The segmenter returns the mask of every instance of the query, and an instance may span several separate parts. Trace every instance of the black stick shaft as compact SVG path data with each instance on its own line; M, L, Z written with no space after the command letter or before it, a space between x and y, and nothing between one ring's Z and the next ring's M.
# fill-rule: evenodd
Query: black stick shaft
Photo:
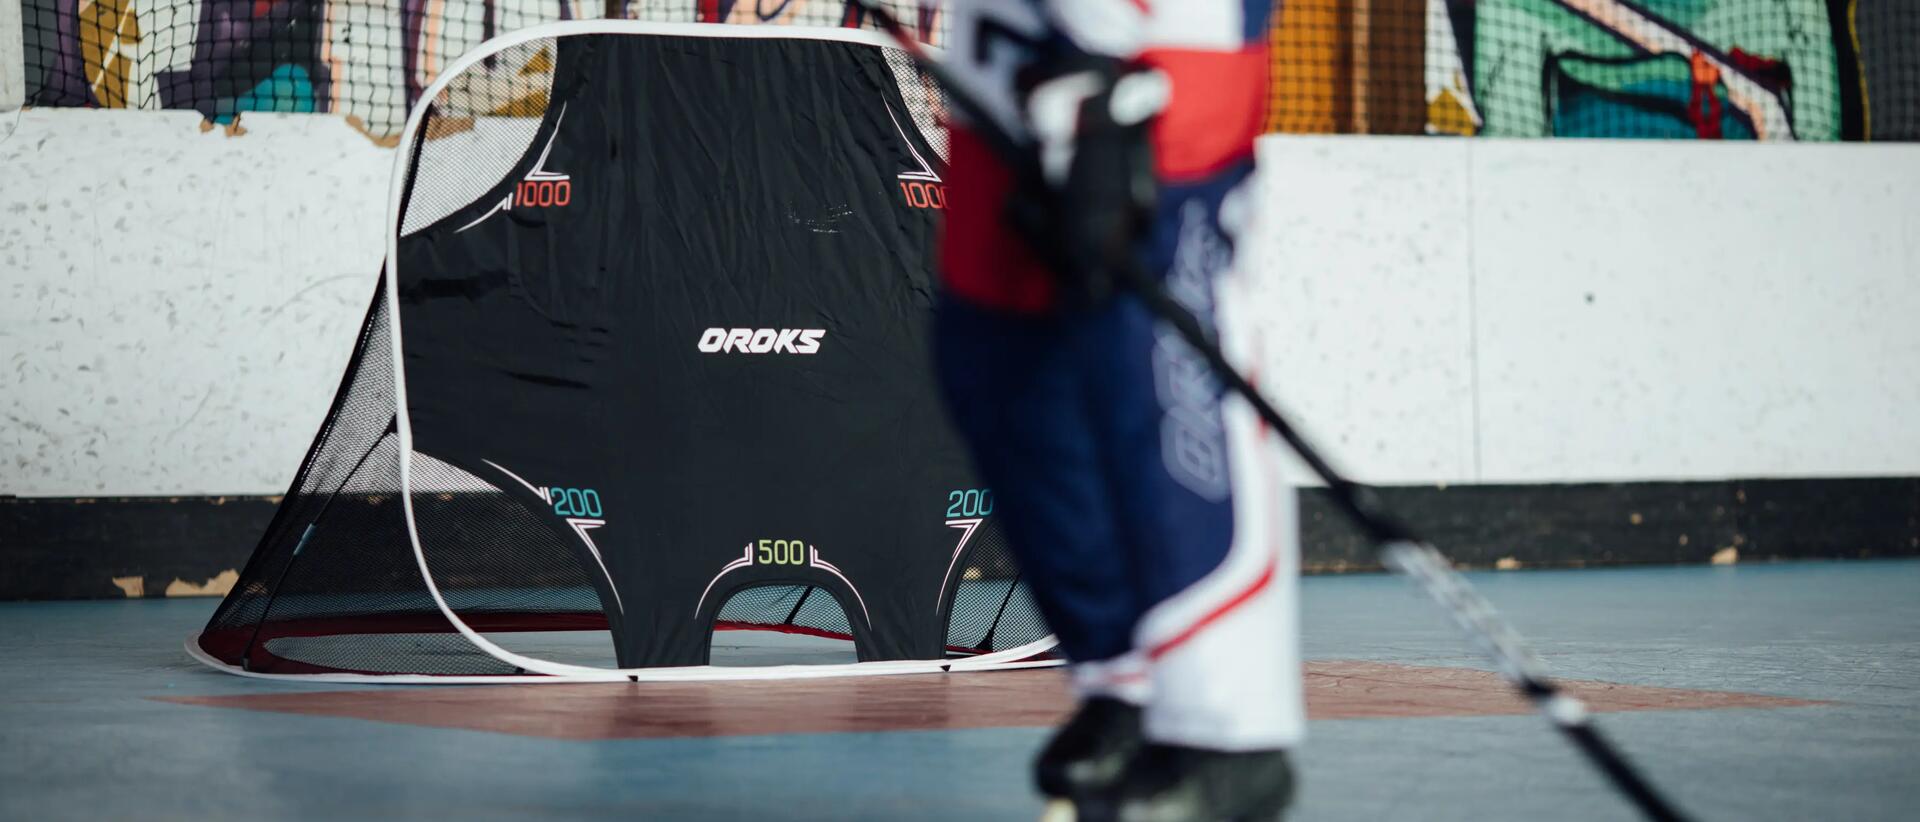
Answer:
M1264 422L1277 433L1327 487L1337 508L1376 543L1386 566L1411 576L1448 610L1476 642L1482 645L1509 680L1649 819L1658 822L1686 822L1686 818L1591 724L1584 704L1558 689L1516 634L1443 558L1390 513L1369 487L1351 481L1332 466L1231 362L1190 311L1171 298L1161 284L1131 260L1116 260L1112 268L1121 285L1135 293L1157 317L1170 325L1207 360L1220 382L1249 403ZM969 119L974 132L1020 180L1041 179L1035 154L1004 130L887 10L868 0L856 0L945 92L949 102Z

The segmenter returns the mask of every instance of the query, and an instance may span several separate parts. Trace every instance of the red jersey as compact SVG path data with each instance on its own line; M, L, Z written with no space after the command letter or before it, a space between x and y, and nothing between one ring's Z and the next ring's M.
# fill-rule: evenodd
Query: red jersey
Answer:
M1171 100L1153 124L1151 134L1158 175L1165 186L1198 181L1249 162L1263 123L1267 92L1266 37L1270 3L1260 0L965 0L952 6L947 64L1004 130L1025 133L1014 83L1015 75L1048 41L1063 37L1087 52L1137 60L1164 73L1172 84ZM947 220L941 250L943 278L948 292L978 305L1019 312L1043 311L1053 305L1053 278L1005 225L1001 214L1012 185L1011 176L963 125L953 127L949 178L946 183Z

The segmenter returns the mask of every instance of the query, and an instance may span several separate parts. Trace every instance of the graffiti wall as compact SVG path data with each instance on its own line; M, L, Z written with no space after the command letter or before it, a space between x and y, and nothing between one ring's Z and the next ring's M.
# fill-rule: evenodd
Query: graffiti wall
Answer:
M376 139L387 140L398 133L411 104L444 66L471 47L498 34L547 22L612 16L649 21L854 26L865 24L864 15L843 0L787 0L778 3L725 0L240 0L23 0L27 105L49 106L199 110L207 122L238 131L237 115L249 111L326 112L344 115ZM917 20L928 41L937 39L940 16L907 0L896 0L903 19Z
M1279 132L1784 140L1920 140L1920 3L1913 0L1286 0L1275 4L1269 127ZM243 111L328 112L344 115L378 140L396 133L409 106L440 69L468 48L496 34L550 21L610 16L655 21L858 26L866 22L857 7L842 0L23 0L28 105L195 109L212 125L234 128ZM917 21L925 38L937 42L942 21L936 6L890 0L902 18Z
M1288 0L1277 15L1273 36L1271 129L1302 133L1454 134L1511 137L1633 137L1683 139L1920 140L1920 49L1920 5L1909 0Z
M1623 0L1485 0L1476 13L1476 92L1489 103L1484 133L1495 136L1593 136L1838 139L1840 105L1834 49L1822 0L1779 0L1765 4L1673 0L1636 6Z

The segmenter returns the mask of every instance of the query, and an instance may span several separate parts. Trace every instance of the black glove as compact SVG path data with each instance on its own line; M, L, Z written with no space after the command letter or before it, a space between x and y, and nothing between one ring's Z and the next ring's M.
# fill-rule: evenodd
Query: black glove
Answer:
M1034 63L1021 76L1021 102L1035 140L1041 179L1023 178L1009 203L1007 218L1033 251L1059 277L1064 303L1081 307L1095 306L1115 293L1114 266L1128 263L1151 221L1156 193L1149 125L1165 104L1169 92L1164 76L1119 60L1076 52Z

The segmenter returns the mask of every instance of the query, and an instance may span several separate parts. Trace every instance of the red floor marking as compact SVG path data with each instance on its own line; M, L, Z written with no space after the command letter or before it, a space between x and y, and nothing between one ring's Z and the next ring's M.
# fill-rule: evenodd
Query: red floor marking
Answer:
M1307 662L1305 684L1309 716L1316 719L1395 718L1528 714L1535 709L1497 674L1480 670L1354 661ZM1579 680L1558 680L1565 691L1584 700L1596 712L1703 709L1801 707L1823 702L1734 692L1666 688Z
M1057 670L748 682L463 686L437 688L154 698L165 702L305 715L327 716L562 739L611 739L1048 726L1061 721L1072 705L1063 674ZM1524 714L1532 709L1494 674L1478 670L1351 661L1308 662L1305 683L1309 716L1315 719L1404 718ZM1822 702L1729 692L1663 688L1565 680L1562 685L1601 712L1648 710L1796 707Z

